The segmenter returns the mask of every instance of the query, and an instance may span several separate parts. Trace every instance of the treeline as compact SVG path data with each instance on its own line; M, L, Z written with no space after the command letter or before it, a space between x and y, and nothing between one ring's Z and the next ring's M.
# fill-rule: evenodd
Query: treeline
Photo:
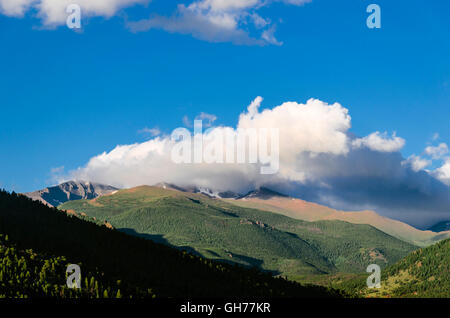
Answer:
M2 289L0 293L8 297L31 297L38 296L61 297L113 297L117 296L128 297L231 297L247 296L264 297L340 297L341 293L327 288L312 286L303 286L255 269L211 261L149 240L132 236L80 219L17 194L0 191L0 232L3 236L1 260L4 277L1 281ZM79 294L75 291L68 291L66 287L66 267L68 263L81 264L82 274L86 291Z

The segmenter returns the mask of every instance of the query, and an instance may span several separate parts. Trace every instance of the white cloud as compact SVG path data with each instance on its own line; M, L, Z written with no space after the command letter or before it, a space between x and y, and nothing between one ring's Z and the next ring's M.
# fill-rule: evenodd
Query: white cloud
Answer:
M445 155L449 153L449 151L448 147L446 143L442 143L437 146L429 146L425 148L425 153L430 156L434 159L442 159Z
M199 182L201 186L216 187L223 184L219 191L264 182L258 172L258 167L250 165L177 165L171 162L170 151L173 144L169 137L159 137L140 144L118 146L109 153L104 153L91 159L86 166L75 171L69 178L94 180L120 186L132 186L142 184L151 184L164 181L185 184L189 182ZM275 108L258 111L263 98L257 97L248 108L248 112L241 114L236 129L231 127L217 127L212 130L227 130L235 134L238 128L279 128L280 136L280 161L284 165L278 177L301 181L305 178L304 168L299 168L297 157L301 155L314 156L321 154L344 155L349 151L347 131L350 127L350 117L347 110L339 104L329 105L319 100L311 99L305 104L301 104L294 102L285 103ZM238 182L233 178L225 179L236 174L247 180ZM215 116L203 113L197 117L208 118L215 121Z
M216 115L203 112L202 112L193 119L195 120L201 120L202 122L202 126L205 127L211 127L217 119ZM189 128L193 128L194 126L193 122L190 120L189 116L185 115L184 117L183 115L182 121L185 127Z
M439 139L440 137L439 133L434 133L432 137L432 140L435 141Z
M35 0L0 0L0 13L2 13L8 16L21 17L25 14L26 11L28 11L31 5Z
M202 9L196 6L187 6L179 4L176 13L170 17L155 15L150 18L134 22L128 22L128 28L133 32L140 32L147 31L151 29L161 29L167 32L173 33L190 34L198 39L213 42L231 42L235 44L246 45L261 45L265 43L261 40L255 39L250 37L247 32L239 28L239 22L241 15L234 12L219 12L208 9Z
M251 13L251 18L255 26L255 27L259 28L263 28L270 24L271 23L269 19L266 19L262 17L258 14L257 13L253 13L252 15Z
M146 127L138 131L138 133L148 135L151 137L155 137L161 134L161 132L159 128L158 127L150 128Z
M239 119L238 128L280 128L280 153L284 155L286 160L291 161L295 160L295 156L303 152L317 154L321 153L344 154L348 153L348 141L347 132L351 125L351 119L348 114L348 110L337 103L330 105L319 100L315 99L308 100L306 104L301 104L294 102L287 102L272 109L267 109L261 112L258 111L263 98L259 97L252 102L248 108L248 113L241 114Z
M217 116L213 114L209 114L204 112L202 112L194 119L199 120L200 120L204 123L202 123L203 127L211 127L216 120L217 120Z
M60 167L51 168L51 174L55 175L60 174L64 172L64 166L60 166Z
M241 118L242 116L246 116L252 118L258 114L258 110L261 105L262 101L263 103L263 98L260 96L259 96L255 98L247 108L247 114L241 114Z
M189 128L193 127L193 125L189 118L190 117L186 115L184 116L183 116L182 120L183 124L185 127L189 127Z
M299 6L311 1L309 0L198 0L192 2L188 5L182 4L178 5L176 11L171 17L157 16L135 22L129 22L128 27L135 32L146 31L152 29L162 29L169 32L186 34L190 34L196 38L213 42L232 42L236 44L255 45L263 45L268 44L281 45L282 43L275 38L275 25L271 24L270 19L262 17L256 11L274 2L281 2L286 4ZM256 29L262 29L262 32L257 36L251 36L248 30L248 25L252 25Z
M446 184L450 186L450 158L446 158L442 166L438 168L432 172L434 176Z
M446 184L450 185L450 157L445 157L449 153L449 149L446 143L441 143L437 146L429 146L424 149L423 156L412 155L402 163L408 165L415 171L425 170L424 169L430 166L435 166L438 164L435 162L440 162L441 166L435 169L427 170L428 173ZM435 136L433 136L432 140L436 140ZM427 158L422 157L426 156Z
M114 16L117 12L123 8L129 7L138 4L146 4L150 2L150 0L75 0L77 1L69 0L0 0L0 12L9 16L21 17L27 12L31 10L37 11L37 16L42 19L44 26L54 26L65 25L67 17L66 9L69 4L77 3L81 8L83 17L99 16L107 18Z
M309 0L189 0L184 3L178 4L172 16L153 15L148 19L126 23L127 27L134 32L146 31L152 29L160 29L174 33L190 34L196 38L212 42L230 42L243 45L282 45L275 36L276 25L272 23L270 19L262 16L257 12L260 8L265 7L275 2L298 6L312 1ZM152 0L79 0L75 1L71 0L0 0L0 13L9 16L22 17L29 12L41 19L44 26L50 28L57 27L65 24L68 16L66 9L69 4L77 3L81 8L82 18L91 17L99 17L110 18L118 14L121 9L137 5L146 5Z
M262 33L261 38L268 43L271 44L275 45L280 46L284 43L279 41L278 41L275 36L276 26L274 25Z
M353 141L352 145L358 148L362 147L366 147L372 150L382 152L396 152L402 149L405 145L405 141L403 138L397 137L395 133L390 138L386 132L382 134L377 131L363 138L357 139Z
M408 159L403 162L403 164L407 164L410 165L413 170L417 172L424 169L432 164L432 161L421 157L416 155L411 155Z

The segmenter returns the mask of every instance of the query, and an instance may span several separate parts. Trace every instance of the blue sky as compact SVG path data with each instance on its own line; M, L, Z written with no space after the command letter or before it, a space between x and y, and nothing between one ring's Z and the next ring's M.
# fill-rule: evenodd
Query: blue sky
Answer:
M351 132L359 136L365 136L375 131L395 133L407 141L400 153L406 158L413 154L420 155L426 146L450 141L450 18L450 3L446 1L413 1L315 0L300 6L277 2L258 8L249 8L246 13L257 13L269 22L265 29L273 28L277 43L263 42L261 36L263 30L248 23L237 26L239 31L259 43L237 43L233 37L216 39L205 37L191 30L164 30L163 26L139 32L132 31L129 23L157 16L169 19L176 13L176 3L191 4L196 1L169 1L155 0L145 5L138 4L118 9L111 17L97 16L83 17L81 32L75 32L64 26L47 25L35 7L23 11L24 15L0 12L0 148L0 186L21 192L30 191L52 184L51 170L60 166L70 170L85 165L90 158L119 145L145 141L149 137L138 132L144 128L158 127L164 134L183 124L183 116L193 118L201 112L217 115L216 124L235 126L239 115L256 96L264 96L263 108L270 108L288 101L305 102L312 97L331 104L337 102L349 110L352 121ZM366 25L366 6L373 2L379 4L382 11L382 29L369 29Z

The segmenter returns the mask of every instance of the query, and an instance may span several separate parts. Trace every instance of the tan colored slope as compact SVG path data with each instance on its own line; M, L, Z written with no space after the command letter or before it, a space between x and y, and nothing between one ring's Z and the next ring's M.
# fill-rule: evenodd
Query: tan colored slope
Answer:
M234 199L226 199L227 202L243 207L252 208L279 213L292 218L308 221L333 220L338 220L345 221L356 224L369 224L388 234L400 239L414 244L420 246L427 246L432 244L437 241L450 237L450 231L437 233L430 231L422 231L402 222L384 217L372 211L349 212L339 211L314 203L295 198L283 197L274 197L269 199L252 198Z

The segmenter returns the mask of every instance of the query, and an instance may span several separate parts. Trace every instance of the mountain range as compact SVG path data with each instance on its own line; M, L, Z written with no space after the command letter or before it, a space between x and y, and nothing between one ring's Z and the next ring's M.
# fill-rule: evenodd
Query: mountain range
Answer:
M339 220L355 224L369 224L384 232L402 240L406 241L419 246L427 246L446 238L450 237L450 230L442 224L425 231L417 229L403 222L382 216L373 211L361 211L353 212L336 210L322 205L287 196L265 188L262 188L251 192L244 196L233 199L226 199L229 203L243 207L258 209L281 214L292 218L306 221Z
M447 297L449 292L440 264L448 258L448 232L420 231L401 222L382 217L372 211L350 212L338 211L327 207L287 196L267 188L260 188L243 195L230 192L216 192L206 188L182 187L166 183L120 190L114 187L86 182L69 182L62 185L35 192L31 199L50 204L37 194L47 194L47 199L59 207L45 213L65 216L93 226L107 229L113 233L122 232L127 237L137 237L184 253L215 262L244 265L273 275L286 277L291 280L316 283L330 281L325 285L359 296L430 296ZM369 293L363 289L366 266L374 263L380 265L384 270L385 287L381 293ZM46 243L37 237L50 235L55 226L44 226L53 229L48 233L37 236L21 246L52 246L62 248L64 244L53 239ZM20 224L35 224L40 228L41 219L35 212L26 214ZM16 238L24 235L16 232L7 223L2 225L0 233L9 234ZM0 218L13 216L11 208L0 201ZM112 282L104 282L111 285L106 292L121 293ZM58 194L61 190L65 195L63 204L60 195L50 198L48 194ZM113 257L131 258L122 252ZM61 234L73 230L64 225ZM431 246L422 250L418 250L420 244ZM399 280L406 278L406 283L398 285ZM350 278L357 276L362 278L355 281ZM85 242L92 242L89 234ZM100 247L92 247L92 252ZM405 277L405 268L409 268ZM27 205L22 203L20 209Z
M333 209L329 207L297 198L291 197L265 187L261 187L245 194L241 194L231 191L220 192L205 188L192 186L182 187L167 183L159 183L154 186L186 192L199 193L206 195L212 198L222 199L232 204L244 207L253 208L281 214L293 218L306 221L339 220L355 224L368 224L375 227L380 230L395 237L418 246L425 247L450 237L450 221L443 221L438 223L426 230L421 230L403 222L382 216L375 212L370 210L360 211L342 211Z
M220 192L205 188L193 186L179 186L168 183L157 183L155 187L189 193L198 193L209 197L223 200L234 205L282 214L288 217L305 221L339 220L355 224L368 224L388 234L417 246L424 247L450 237L450 221L442 221L426 230L420 230L400 221L388 218L369 210L352 212L336 210L325 206L285 195L264 187L251 191L244 195L230 191ZM23 194L35 200L39 201L50 206L58 206L66 202L84 199L89 200L112 193L120 189L107 185L83 181L69 181L56 186L50 187L37 191Z
M227 201L192 191L185 191L165 185L143 186L122 190L90 200L69 201L57 208L73 215L86 216L107 222L120 231L176 247L207 258L254 267L277 274L300 280L306 276L346 272L355 273L364 271L368 264L376 263L384 267L397 261L418 247L398 239L366 224L354 224L337 220L330 220L311 222L295 219L276 213L238 206Z

